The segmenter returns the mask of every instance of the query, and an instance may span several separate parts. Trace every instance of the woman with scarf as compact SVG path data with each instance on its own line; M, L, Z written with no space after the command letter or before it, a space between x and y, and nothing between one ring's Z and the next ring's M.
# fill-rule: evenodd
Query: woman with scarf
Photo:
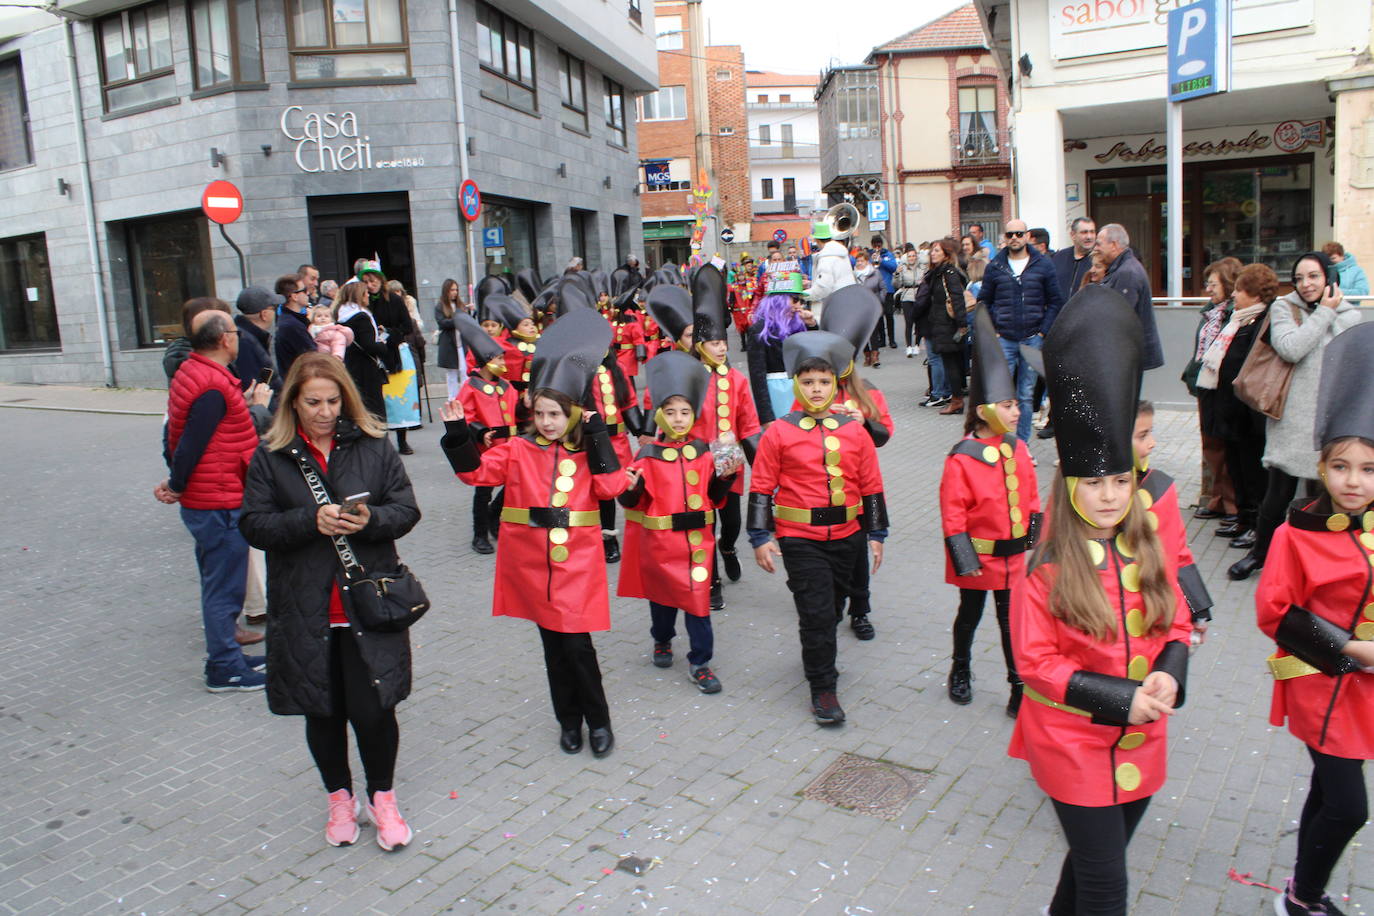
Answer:
M1225 258L1208 266L1204 272L1205 286L1210 302L1201 311L1195 337L1194 356L1184 371L1182 379L1197 401L1203 461L1207 471L1210 498L1194 512L1194 518L1211 519L1235 515L1237 511L1234 488L1226 468L1224 442L1217 415L1215 390L1199 387L1197 381L1203 358L1228 322L1233 306L1232 290L1242 265L1237 258Z

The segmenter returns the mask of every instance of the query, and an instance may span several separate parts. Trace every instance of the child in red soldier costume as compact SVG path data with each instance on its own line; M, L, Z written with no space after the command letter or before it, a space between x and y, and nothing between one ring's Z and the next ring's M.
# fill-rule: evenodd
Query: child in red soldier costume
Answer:
M1033 779L1050 798L1070 846L1048 914L1126 914L1128 897L1126 847L1150 800L1166 779L1168 716L1183 703L1191 627L1189 611L1177 585L1173 559L1154 532L1137 496L1131 433L1140 391L1143 331L1134 311L1118 292L1093 285L1075 295L1061 311L1044 345L1043 362L1060 460L1043 537L1033 553L1027 578L1013 585L1011 627L1015 666L1025 685L1008 753L1029 763Z
M532 366L531 405L534 430L480 456L459 402L451 402L442 409L446 432L440 446L462 482L477 486L506 486L493 589L493 614L533 620L540 629L555 715L560 725L560 747L569 754L581 750L584 720L593 754L601 758L611 751L614 738L591 631L608 630L610 625L606 566L600 545L598 500L616 498L627 485L599 415L577 406L610 342L609 326L593 309L582 308L560 317L546 334Z
M729 289L729 311L742 342L745 341L747 332L753 321L753 313L756 302L762 297L755 262L747 255L743 255L735 271L735 278Z
M506 378L520 392L526 391L530 378L530 366L539 336L539 331L534 321L522 306L509 296L501 294L491 294L483 302L488 315L500 322L505 330L503 336L498 339L505 351L507 371Z
M692 302L694 317L691 348L712 374L705 404L692 429L692 436L714 444L712 449L737 443L748 460L752 461L761 430L747 375L728 365L728 347L725 305L726 290L723 277L713 265L707 264L698 268L692 277ZM741 503L743 474L736 479L725 502L717 513L719 532L717 547L726 574L732 582L740 580L742 572L736 548L742 522ZM712 580L711 610L719 610L724 607L719 568L714 568Z
M880 567L888 521L875 445L862 424L846 414L832 414L830 408L837 391L837 370L852 361L853 347L846 339L822 330L791 334L784 342L784 360L803 408L776 420L762 436L754 463L750 487L748 531L758 565L769 574L775 571L775 557L781 556L798 615L803 667L810 687L812 714L820 725L838 725L846 719L836 694L836 633L845 598L850 594L855 552L862 554L866 535L873 560L873 573Z
M953 626L953 661L946 688L951 701L964 706L972 701L971 653L974 636L983 613L987 592L992 591L1010 689L1006 715L1016 718L1022 700L1022 685L1013 656L1010 625L1011 590L1025 579L1025 554L1033 547L1041 521L1037 479L1026 444L1015 436L1019 410L1014 383L986 306L975 311L973 367L963 439L947 454L940 486L941 517L946 549L946 582L959 588L959 606Z
M714 511L723 501L743 459L722 462L719 469L706 441L689 436L710 379L703 365L684 353L668 353L645 368L660 437L642 449L636 461L627 469L628 489L618 499L625 508L627 524L625 554L617 595L649 599L652 622L653 662L657 667L671 667L676 615L681 608L690 643L688 677L703 693L718 693L722 686L708 664L714 655L709 605L710 558L714 548Z
M1156 531L1166 551L1175 558L1179 584L1190 609L1194 629L1193 642L1200 645L1204 640L1213 602L1197 568L1187 540L1187 532L1181 515L1177 490L1171 477L1163 472L1149 466L1149 459L1156 445L1153 428L1155 410L1151 401L1141 400L1137 408L1137 415L1133 431L1133 441L1137 462L1139 498L1149 514L1149 523Z
M633 294L634 307L640 319L645 341L645 361L651 359L660 352L672 348L672 344L664 338L663 332L658 323L648 311L646 294L641 289L636 289Z
M1325 889L1338 859L1369 816L1363 763L1374 756L1374 555L1374 403L1369 394L1369 381L1374 375L1374 324L1366 322L1336 335L1322 356L1314 438L1321 448L1318 471L1325 490L1321 496L1296 499L1273 537L1256 595L1258 625L1279 647L1267 661L1275 681L1269 722L1283 725L1306 746L1313 765L1311 784L1299 821L1295 873L1274 903L1278 916L1341 915Z
M647 358L645 343L644 330L636 313L632 311L621 311L613 305L607 314L613 330L612 349L622 373L629 379L638 376L640 364Z
M457 311L453 320L468 356L479 364L459 389L458 397L479 452L503 445L519 433L519 427L528 414L513 386L502 378L506 371L504 347L468 315ZM497 537L502 503L500 492L493 495L493 487L476 487L473 493L472 512L474 533L471 547L475 552L486 556L495 550L489 539Z

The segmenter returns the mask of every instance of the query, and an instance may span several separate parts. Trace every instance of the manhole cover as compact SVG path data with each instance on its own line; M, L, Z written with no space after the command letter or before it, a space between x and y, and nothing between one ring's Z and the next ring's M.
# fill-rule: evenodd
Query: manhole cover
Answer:
M802 797L860 813L889 820L896 819L915 795L921 791L932 777L933 773L848 753L843 753L814 781L800 792Z

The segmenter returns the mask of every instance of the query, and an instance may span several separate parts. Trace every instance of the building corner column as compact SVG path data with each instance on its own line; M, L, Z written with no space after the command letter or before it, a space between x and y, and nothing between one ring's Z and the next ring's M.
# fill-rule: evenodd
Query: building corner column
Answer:
M1053 236L1066 232L1064 135L1061 116L1056 109L1039 110L1023 109L1014 114L1013 126L1016 154L1015 198L1012 202L1011 214L1026 221L1029 226L1045 226Z
M1336 114L1333 140L1334 154L1334 238L1349 251L1363 253L1374 249L1374 61L1367 50L1358 66L1326 81L1328 91L1335 100Z

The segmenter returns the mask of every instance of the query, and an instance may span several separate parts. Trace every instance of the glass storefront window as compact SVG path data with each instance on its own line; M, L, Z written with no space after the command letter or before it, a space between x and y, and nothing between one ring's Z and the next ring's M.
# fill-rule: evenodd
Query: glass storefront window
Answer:
M207 219L197 211L189 211L132 222L126 224L126 242L139 346L155 346L182 334L181 307L189 299L214 294Z
M487 274L515 273L524 268L537 266L534 232L534 215L530 207L494 202L484 198L482 214L483 226L487 228L498 227L503 228L504 255L496 256L491 254L492 249L487 249L485 264Z
M1209 263L1227 256L1237 257L1244 263L1265 263L1280 276L1285 276L1295 257L1311 249L1312 229L1311 163L1207 171L1202 176L1203 213L1202 226L1204 262Z
M61 347L52 289L45 234L0 240L0 351L55 349Z

